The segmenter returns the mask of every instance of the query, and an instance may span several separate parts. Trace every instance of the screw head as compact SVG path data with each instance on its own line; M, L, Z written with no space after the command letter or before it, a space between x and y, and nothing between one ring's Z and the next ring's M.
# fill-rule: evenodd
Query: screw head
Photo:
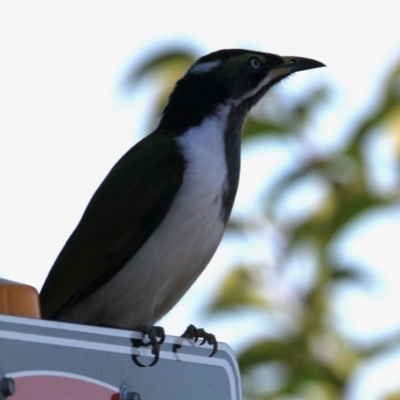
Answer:
M120 388L120 400L141 400L141 398L140 394L131 390L128 386L125 385Z
M4 396L6 397L11 396L15 393L15 383L13 379L12 378L4 377L0 380L0 393Z

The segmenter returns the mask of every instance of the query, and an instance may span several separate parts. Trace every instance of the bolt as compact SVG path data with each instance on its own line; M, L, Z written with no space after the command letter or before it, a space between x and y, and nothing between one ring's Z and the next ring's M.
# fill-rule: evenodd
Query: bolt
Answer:
M141 397L139 393L135 392L134 392L127 386L125 385L120 388L120 400L141 400Z
M3 396L7 397L12 396L15 392L15 383L13 379L12 378L2 377L0 381L0 392Z

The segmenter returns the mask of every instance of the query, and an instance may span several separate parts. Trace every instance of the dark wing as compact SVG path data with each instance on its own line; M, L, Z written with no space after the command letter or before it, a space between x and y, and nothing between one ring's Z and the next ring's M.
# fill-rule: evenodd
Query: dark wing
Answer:
M166 215L183 181L184 160L171 134L154 132L129 150L115 165L92 197L78 225L68 240L55 262L47 278L40 294L43 319L56 319L66 311L88 296L110 279L129 261L157 227Z

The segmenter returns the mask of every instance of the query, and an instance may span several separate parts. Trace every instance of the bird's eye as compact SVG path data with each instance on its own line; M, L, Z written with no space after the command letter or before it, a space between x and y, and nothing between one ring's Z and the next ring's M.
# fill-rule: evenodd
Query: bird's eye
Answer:
M261 63L259 59L255 57L253 57L249 59L249 63L251 67L255 69L259 69L261 65Z

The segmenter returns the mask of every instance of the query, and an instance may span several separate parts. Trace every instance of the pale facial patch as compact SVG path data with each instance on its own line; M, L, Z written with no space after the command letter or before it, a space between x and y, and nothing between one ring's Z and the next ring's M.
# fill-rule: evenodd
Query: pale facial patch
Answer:
M208 72L220 65L221 61L222 60L213 60L215 61L211 61L202 63L198 63L192 66L187 72L187 74L193 73L194 74L199 74L203 73Z
M282 75L282 72L277 71L276 74L273 70L272 72L268 73L265 77L257 86L246 93L241 97L238 99L233 100L232 99L231 104L237 106L242 103L245 99L252 97L254 95L265 86L267 85L276 78Z

